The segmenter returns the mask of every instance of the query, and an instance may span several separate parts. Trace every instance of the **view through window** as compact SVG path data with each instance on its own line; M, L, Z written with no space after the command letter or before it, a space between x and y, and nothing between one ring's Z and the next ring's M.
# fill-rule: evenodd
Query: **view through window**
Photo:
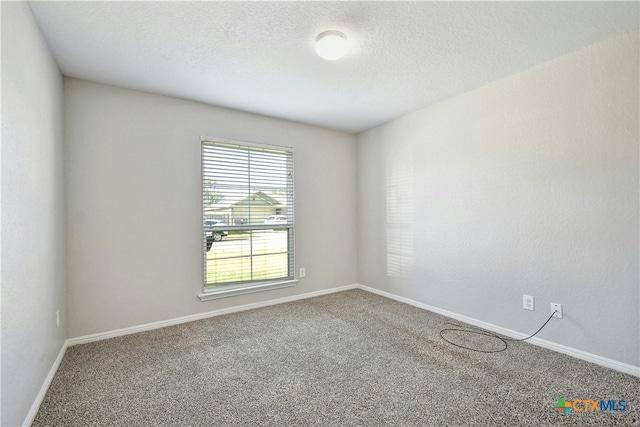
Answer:
M222 285L247 285L292 280L294 275L293 152L289 148L216 139L202 141L202 194L203 216L204 292L220 289Z

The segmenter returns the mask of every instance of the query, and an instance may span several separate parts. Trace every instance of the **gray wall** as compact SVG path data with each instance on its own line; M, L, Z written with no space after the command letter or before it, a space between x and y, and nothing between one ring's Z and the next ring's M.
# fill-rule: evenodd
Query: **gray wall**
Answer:
M2 213L1 272L2 322L1 370L2 378L1 425L6 426L21 425L45 380L66 338L66 311L63 154L63 79L50 53L26 3L2 2ZM60 329L55 329L56 310L61 310L62 322Z
M359 283L523 333L535 331L550 314L549 302L562 303L566 318L550 323L538 337L639 367L639 351L638 144L639 139L638 32L604 42L439 103L358 135ZM522 294L536 296L535 312L522 310Z
M356 143L353 135L178 99L68 78L65 82L66 182L67 193L69 338L224 308L357 283L356 184ZM201 245L200 135L213 136L295 147L296 266L306 268L306 277L295 287L203 302L196 298L201 289Z

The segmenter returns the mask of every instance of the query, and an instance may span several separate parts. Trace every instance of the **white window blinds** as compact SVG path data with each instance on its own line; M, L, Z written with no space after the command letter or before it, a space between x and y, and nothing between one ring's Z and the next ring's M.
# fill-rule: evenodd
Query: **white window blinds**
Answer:
M294 269L293 151L288 148L221 140L202 140L203 251L204 255L204 291L211 290L222 285L261 283L294 279Z

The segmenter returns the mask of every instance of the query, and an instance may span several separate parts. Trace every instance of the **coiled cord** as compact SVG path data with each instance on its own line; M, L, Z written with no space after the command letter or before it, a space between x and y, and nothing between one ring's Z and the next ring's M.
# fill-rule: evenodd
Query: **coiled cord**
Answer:
M507 341L525 341L537 335L548 323L554 316L557 311L556 309L541 327L533 334L525 338L517 339L501 337L496 334L488 332L478 328L465 326L450 322L443 322L456 327L454 328L447 328L440 330L440 337L448 343L457 347L478 352L487 353L495 353L505 351L508 347ZM503 343L504 347L497 350L486 350L476 349L452 342L442 334L448 331L460 332L486 336L500 340Z

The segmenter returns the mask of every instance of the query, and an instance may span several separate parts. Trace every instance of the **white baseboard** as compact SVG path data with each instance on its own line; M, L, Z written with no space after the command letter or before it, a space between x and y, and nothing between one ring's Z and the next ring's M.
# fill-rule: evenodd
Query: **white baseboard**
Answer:
M30 426L34 420L36 416L41 404L58 369L65 353L67 346L68 341L65 341L62 346L48 374L25 419L23 423L24 426Z
M343 291L358 288L360 285L353 284L334 288L317 291L255 303L249 304L176 318L100 333L92 334L69 339L65 341L45 380L28 413L23 424L25 426L30 426L35 418L48 389L58 369L67 348L72 346L136 333L208 318L216 316L274 305Z
M523 338L527 335L442 309L436 307L360 284L353 284L339 287L249 304L166 320L110 331L72 338L65 341L28 414L23 425L30 426L34 419L66 351L67 347L165 327L232 313L294 301L354 289L360 289L439 314L488 330L514 338ZM612 369L635 376L640 378L640 367L627 364L549 341L533 337L527 342Z
M449 311L390 293L359 284L357 287L363 290L420 308L490 331L513 338L521 339L527 337L528 334L521 333ZM640 378L640 367L628 364L553 342L535 337L526 341L529 343L542 347L583 360L621 372L635 376Z
M269 300L261 302L249 304L222 309L155 322L145 324L116 330L92 334L69 339L67 341L67 346L72 346L141 332L175 325L199 320L222 315L274 305L323 295L358 288L358 285L354 284L329 289L311 292L303 294Z

